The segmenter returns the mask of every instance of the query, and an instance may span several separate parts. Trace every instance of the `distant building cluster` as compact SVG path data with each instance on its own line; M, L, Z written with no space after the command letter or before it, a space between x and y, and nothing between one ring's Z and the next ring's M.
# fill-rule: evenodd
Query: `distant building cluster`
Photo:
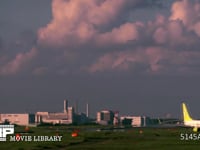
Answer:
M74 108L75 107L69 107L68 104L68 100L64 100L64 108L63 112L54 113L48 112L37 112L34 114L25 113L23 114L0 114L0 123L7 123L20 125L24 125L24 126L32 124L40 124L44 123L57 124L64 124L81 123L86 123L89 119L88 120L89 114L89 107L87 103L86 108L87 108L86 113L88 114L82 114L84 113L79 114L75 113Z
M143 116L121 116L119 119L119 113L117 110L116 112L109 110L103 110L98 112L97 113L97 118L96 122L99 124L104 125L130 125L134 127L144 127L150 124L151 122L149 117Z
M13 124L21 125L25 126L33 124L33 125L46 124L78 124L89 123L93 123L89 117L89 106L90 105L86 104L86 113L80 113L79 115L77 111L76 113L74 107L68 105L68 100L64 100L64 105L63 112L58 112L54 113L50 112L43 112L41 111L34 114L25 113L23 114L0 114L0 123ZM102 125L115 125L113 126L126 125L136 127L143 127L148 126L154 124L159 124L158 119L150 119L149 117L143 116L119 116L119 112L118 111L106 110L102 110L96 113L96 123Z

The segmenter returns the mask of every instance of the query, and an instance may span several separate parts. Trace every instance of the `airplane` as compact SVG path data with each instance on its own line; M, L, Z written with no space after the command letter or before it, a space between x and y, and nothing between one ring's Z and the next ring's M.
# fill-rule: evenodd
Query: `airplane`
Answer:
M188 111L187 107L185 103L182 103L183 118L184 124L184 125L189 127L193 127L193 131L195 132L199 132L198 131L200 128L200 120L194 120L190 115Z

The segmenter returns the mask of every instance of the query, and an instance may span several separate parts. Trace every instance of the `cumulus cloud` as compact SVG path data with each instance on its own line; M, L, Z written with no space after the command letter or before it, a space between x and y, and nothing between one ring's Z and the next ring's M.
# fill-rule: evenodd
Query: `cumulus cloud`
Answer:
M37 54L37 50L36 48L32 48L31 50L25 53L18 53L14 59L1 66L0 67L0 75L10 75L15 74L20 71L28 65L33 59Z
M199 1L183 0L182 1L178 1L173 3L171 10L171 12L172 12L170 17L169 20L178 20L182 21L185 26L189 30L193 30L199 37L199 30L200 16L200 5Z
M198 0L197 1L185 0L180 0L182 1L177 1L173 3L171 10L171 15L169 19L172 20L177 20L177 19L182 21L186 26L191 26L197 22L200 18L199 14L200 10L200 4Z
M134 71L135 67L137 70L137 65L143 66L147 66L146 68L151 71L155 72L162 68L161 64L159 64L159 61L164 58L165 54L164 56L165 51L163 51L159 48L155 47L149 47L151 48L142 49L140 48L135 51L128 50L120 52L115 52L106 54L98 59L97 62L89 67L89 70L91 73L98 72L113 70L124 71L128 71L131 67Z
M83 70L87 71L91 73L108 72L118 71L125 72L131 70L137 69L139 67L136 65L140 64L144 65L143 60L145 59L141 57L145 56L139 51L124 50L125 51L109 52L104 54L95 60L92 64L87 67L86 66Z
M181 0L183 1L178 1L173 3L171 10L172 13L169 19L172 20L178 20L176 19L183 21L184 25L188 26L192 24L196 18L193 18L197 16L196 15L194 9L195 6L191 3L191 0L190 2L187 0Z
M97 43L104 45L102 44L125 44L130 41L137 40L139 39L139 28L143 26L143 24L138 22L139 23L126 23L122 25L118 28L114 28L111 32L107 32L99 35L97 38Z
M97 61L88 68L88 71L92 73L108 71L116 70L117 71L121 71L138 70L137 66L142 66L146 69L142 72L155 74L170 73L188 73L188 71L191 71L191 66L196 65L200 66L200 53L192 51L178 52L174 50L172 50L168 51L168 50L161 47L150 47L145 49L140 49L140 48L135 51L127 50L128 51L119 52L115 52L106 54L98 59Z
M200 37L200 22L196 23L194 26L194 30L196 34Z
M52 12L53 18L52 20L46 27L42 28L38 31L38 36L40 44L41 43L45 43L49 45L55 45L57 46L66 45L70 43L79 42L84 42L90 39L95 35L97 31L96 27L99 27L100 25L104 25L113 20L118 14L120 9L122 9L124 3L123 0L116 1L110 0L111 1L105 0L107 1L91 0L84 1L79 0L75 1L69 0L68 1L64 0L53 0L52 5Z
M115 23L119 21L124 17L126 13L127 13L137 5L145 5L145 2L142 0L117 0L119 1L111 0L88 0L84 1L80 0L72 1L74 0L53 0L52 5L52 15L53 17L50 23L45 27L39 29L38 34L38 43L42 45L59 47L62 46L66 46L72 44L81 44L93 41L95 38L97 42L102 41L106 41L110 38L114 38L112 42L115 43L123 43L127 40L137 39L138 35L137 30L137 24L127 22L117 27Z
M155 40L158 44L164 44L167 40L167 30L165 28L161 27L160 27L157 29L156 30L153 36Z
M135 8L143 6L149 5L149 1L137 0L120 0L116 2L115 0L88 0L84 1L78 0L52 0L52 20L46 26L39 29L38 32L38 44L40 45L64 49L65 53L65 56L69 54L69 61L71 52L79 53L80 58L72 57L78 61L82 61L80 68L85 66L90 73L109 71L121 71L136 70L140 67L146 72L157 73L174 71L177 72L185 70L188 70L189 66L199 63L198 59L200 55L196 48L199 47L200 25L200 2L196 1L182 0L174 1L171 6L171 14L168 16L158 11L153 19L145 21L141 19L137 18L137 20L122 19L119 17L124 17L131 12L133 13ZM92 55L94 59L88 60L88 55ZM142 19L144 14L140 14ZM159 1L155 1L151 3L156 3ZM44 69L38 69L39 72ZM87 66L83 63L86 62ZM190 61L191 59L196 61Z

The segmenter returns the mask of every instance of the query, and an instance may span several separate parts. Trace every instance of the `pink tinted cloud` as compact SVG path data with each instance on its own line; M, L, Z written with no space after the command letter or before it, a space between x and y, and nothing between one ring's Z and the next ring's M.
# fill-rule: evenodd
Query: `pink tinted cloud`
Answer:
M99 35L97 38L97 43L102 44L124 44L130 41L137 40L139 39L139 28L143 26L143 24L138 22L139 23L126 23L122 25L118 28L113 28L111 32L107 32Z
M86 43L88 44L95 41L97 45L119 44L126 44L128 41L141 40L147 36L151 37L159 44L163 44L168 42L171 44L181 44L188 41L183 36L183 28L181 24L183 23L186 28L194 30L199 36L199 24L194 25L197 23L198 15L196 15L200 13L200 7L199 3L191 2L187 0L177 1L174 2L171 9L171 15L168 19L161 15L162 14L157 14L155 21L151 21L147 24L138 21L132 22L126 22L118 26L114 26L108 31L101 32L101 28L107 24L112 24L113 20L115 20L126 6L137 1L137 0L129 1L131 0L118 0L117 2L114 0L87 0L83 2L82 0L67 0L52 0L52 15L53 17L50 23L45 27L38 29L38 42L43 45L55 46L58 47L67 46L73 44L77 45L82 43Z
M200 37L200 21L198 22L194 25L194 30L196 34Z
M15 74L20 71L30 63L37 54L37 50L36 48L32 48L29 52L23 53L21 53L17 54L15 58L1 67L0 68L0 74L3 75L8 75Z
M159 70L161 66L158 64L160 60L163 56L163 54L159 48L149 48L145 49L138 49L135 51L127 51L110 53L106 54L98 59L96 63L95 63L89 67L89 71L93 73L95 72L99 72L111 70L129 70L134 69L134 68L136 64L146 64L150 66L150 68L149 69L154 72L158 71Z
M156 42L156 43L161 44L163 44L167 42L167 34L168 34L166 29L162 27L158 27L160 28L157 28L153 36L153 37Z
M170 21L167 26L168 35L169 43L174 44L172 45L177 45L182 44L186 42L187 42L187 37L183 35L183 28L181 22L177 21Z
M93 44L98 50L100 46L105 46L109 47L106 52L102 52L95 62L90 65L87 70L90 72L100 72L112 70L130 70L136 68L138 64L148 66L148 69L144 71L157 73L175 67L180 70L182 64L188 66L187 60L194 59L193 52L187 52L183 55L182 47L197 44L198 39L196 39L196 35L200 36L200 23L199 19L200 9L200 5L198 1L192 1L187 0L175 1L172 5L171 10L171 14L169 18L158 13L155 20L148 21L145 23L140 21L130 22L126 22L116 25L113 23L127 5L134 1L126 0L84 0L86 1L78 0L53 0L52 5L52 13L53 17L50 23L45 27L39 29L38 34L38 42L43 45L63 47L67 49L68 45L74 44L78 47L83 43L87 45ZM137 40L136 44L128 47L129 50L121 48L123 49L121 51L113 52L115 46L115 49L119 44L122 48L126 44ZM103 28L107 25L111 25L108 30ZM197 53L196 56L200 57Z
M143 71L150 73L157 74L167 72L173 71L173 73L179 73L188 70L190 70L190 66L195 64L199 64L200 66L200 53L192 51L178 52L174 50L168 50L164 48L160 47L149 47L143 49L140 48L135 51L127 51L110 53L106 54L98 59L95 63L88 67L88 71L92 73L98 72L111 71L115 70L120 71L125 71L134 70L137 66L138 65L142 65L149 66ZM176 68L175 70L172 68Z
M176 46L188 43L191 43L191 39L190 36L187 36L187 30L184 26L182 22L179 20L166 20L164 21L166 22L158 24L157 21L158 23L157 19L153 25L150 25L154 27L154 32L149 34L153 34L153 38L156 43L159 44L167 44L171 46L171 45ZM148 30L148 25L147 28L146 26L147 30Z
M109 31L101 32L102 28L106 25L112 24L122 12L124 8L128 5L132 3L134 4L137 0L125 0L127 1L121 0L86 0L84 1L80 0L52 0L52 15L53 17L50 23L45 26L47 27L40 28L38 31L38 43L43 45L56 46L60 47L61 46L66 46L72 44L86 43L94 39L103 41L109 37L114 38L114 42L123 43L128 40L136 39L138 36L136 24L127 23L123 24L118 28L114 27ZM122 36L115 36L120 35Z
M194 31L199 37L199 23L200 15L199 17L200 11L200 5L199 1L183 0L182 1L178 1L173 3L171 10L171 17L170 15L169 20L178 20L182 21L186 28L191 31L191 30Z
M165 59L166 55L167 55L163 49L156 47L150 47L146 49L145 52L146 57L148 58L147 63L148 63L150 67L150 71L155 72L157 72L162 69L163 66L160 63L161 60Z
M130 2L130 0L125 1L123 0L117 0L119 1L113 0L104 0L106 1L101 1L101 2L99 5L98 2L100 2L100 1L96 1L96 2L93 6L90 12L88 12L87 18L90 23L100 26L98 25L101 25L107 24L113 21L118 16L121 11L125 6L126 4Z
M194 15L195 16L196 16L195 12L193 8L194 8L194 5L190 3L192 2L188 0L183 0L181 1L177 1L173 3L171 10L172 13L169 19L172 20L181 20L184 24L184 25L188 26L192 23Z

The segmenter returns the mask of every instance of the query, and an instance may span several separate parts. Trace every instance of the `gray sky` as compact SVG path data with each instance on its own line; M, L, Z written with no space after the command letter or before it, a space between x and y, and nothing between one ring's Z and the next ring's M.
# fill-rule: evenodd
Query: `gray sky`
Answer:
M199 49L200 45L200 0L194 0L164 1L160 0L89 0L85 1L79 0L28 0L0 0L0 111L1 113L14 112L57 111L63 111L63 100L67 98L71 105L78 103L79 111L85 111L85 105L88 101L93 117L98 110L107 109L118 110L121 115L146 115L152 117L163 117L170 114L173 117L181 117L180 105L183 100L188 104L191 112L194 117L199 118L200 81L199 77L200 73L200 53Z

